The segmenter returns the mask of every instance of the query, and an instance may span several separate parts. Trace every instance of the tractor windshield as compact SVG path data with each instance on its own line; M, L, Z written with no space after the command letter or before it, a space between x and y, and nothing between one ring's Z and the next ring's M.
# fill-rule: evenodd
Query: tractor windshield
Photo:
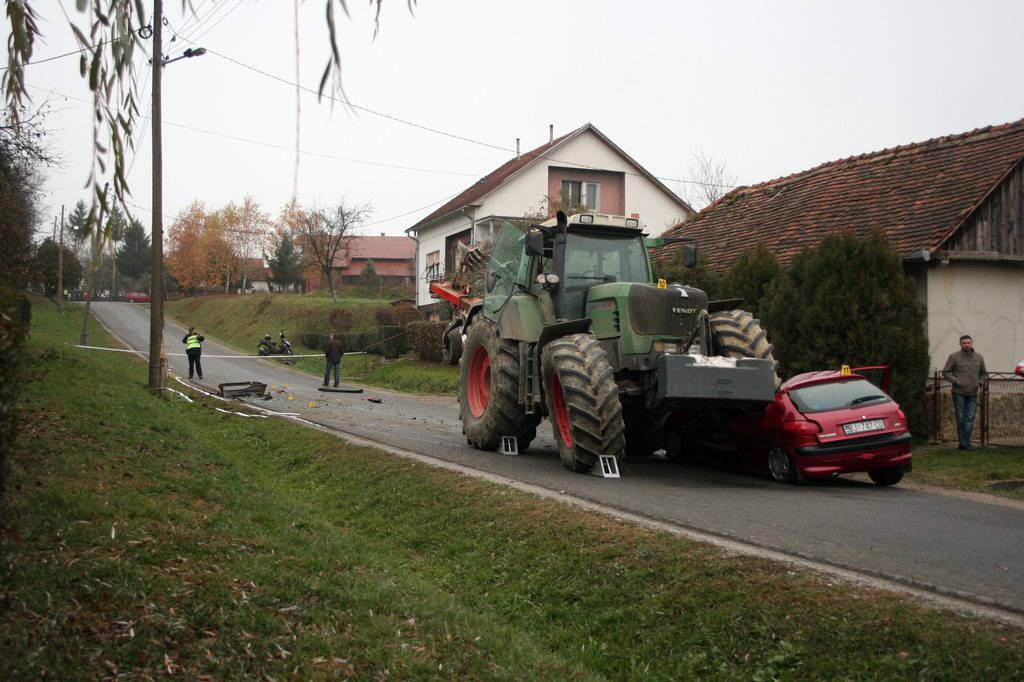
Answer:
M642 237L634 234L624 235L607 234L601 235L591 233L583 234L570 231L567 235L565 273L566 314L572 317L582 317L587 289L597 284L612 282L650 282L648 263Z

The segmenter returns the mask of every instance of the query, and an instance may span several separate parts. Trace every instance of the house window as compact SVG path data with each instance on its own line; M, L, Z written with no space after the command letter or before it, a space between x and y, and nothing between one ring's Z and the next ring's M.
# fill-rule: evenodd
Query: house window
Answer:
M425 278L429 280L440 279L441 274L440 269L440 250L428 253L426 257L426 265Z
M562 181L561 197L564 204L569 207L575 207L580 206L592 211L600 211L600 183L573 181Z

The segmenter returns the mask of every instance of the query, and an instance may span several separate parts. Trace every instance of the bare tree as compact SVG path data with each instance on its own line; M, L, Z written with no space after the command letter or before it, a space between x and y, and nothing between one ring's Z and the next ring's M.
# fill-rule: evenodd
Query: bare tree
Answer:
M343 198L333 210L314 210L297 212L296 221L308 266L317 268L328 285L333 302L337 300L335 288L331 274L336 258L343 258L348 254L349 244L355 229L371 217L373 208L368 204L347 204Z
M719 157L702 152L698 152L693 155L693 162L690 166L688 172L689 179L680 187L680 195L694 208L698 211L717 200L735 187L737 180L736 176L729 171L724 160Z

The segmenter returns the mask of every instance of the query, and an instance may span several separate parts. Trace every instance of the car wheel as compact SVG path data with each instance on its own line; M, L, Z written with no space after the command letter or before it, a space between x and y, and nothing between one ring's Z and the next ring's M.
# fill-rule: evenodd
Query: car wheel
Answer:
M903 477L903 472L895 468L888 468L884 469L869 470L868 474L870 478L876 485L883 486L891 486L900 482Z
M797 470L787 452L782 447L774 447L768 452L767 459L768 472L772 479L778 482L791 483L799 483L800 479Z

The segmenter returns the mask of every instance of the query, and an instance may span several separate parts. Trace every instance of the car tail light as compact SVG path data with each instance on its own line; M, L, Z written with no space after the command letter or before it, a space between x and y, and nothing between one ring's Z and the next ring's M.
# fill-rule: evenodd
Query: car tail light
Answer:
M797 420L795 421L786 421L782 423L782 428L790 433L802 435L815 435L821 432L821 428L816 422L803 420Z

